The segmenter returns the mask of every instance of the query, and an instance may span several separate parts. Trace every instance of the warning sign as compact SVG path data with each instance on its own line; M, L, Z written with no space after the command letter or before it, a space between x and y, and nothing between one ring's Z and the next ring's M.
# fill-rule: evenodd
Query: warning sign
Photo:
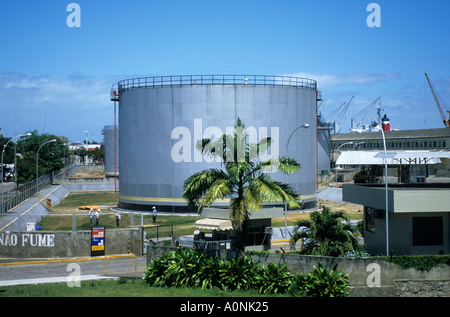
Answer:
M105 227L93 227L91 231L91 256L104 256L105 254Z

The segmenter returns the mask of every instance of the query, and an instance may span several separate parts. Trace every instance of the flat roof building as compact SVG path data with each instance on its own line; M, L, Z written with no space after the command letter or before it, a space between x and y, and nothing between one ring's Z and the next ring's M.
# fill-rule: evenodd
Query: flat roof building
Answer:
M385 131L386 143L387 150L450 150L450 128L440 128L436 129L399 130L391 131ZM381 132L365 132L363 133L348 133L332 134L330 148L331 154L338 151L344 151L357 149L366 150L383 150L383 142Z
M450 178L450 128L440 128L438 129L426 129L395 131L385 131L386 147L388 154L388 176L396 179L398 183L424 182L428 179L435 178ZM365 182L378 182L384 168L383 143L382 135L380 131L376 132L332 134L330 144L330 168L343 167L348 173L347 179L351 179L351 175L365 173L367 177L359 177Z
M450 184L389 184L388 191L388 231L389 251L391 255L450 254L450 237L449 233L450 221L450 207L449 203L450 191ZM386 224L385 189L384 185L359 185L343 184L343 201L364 205L364 241L367 252L373 255L386 254Z

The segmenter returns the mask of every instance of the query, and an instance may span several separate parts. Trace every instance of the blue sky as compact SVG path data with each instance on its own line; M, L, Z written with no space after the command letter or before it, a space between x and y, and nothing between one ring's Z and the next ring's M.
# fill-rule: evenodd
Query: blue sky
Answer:
M109 99L110 86L119 80L134 77L189 74L243 74L292 75L316 79L324 99L321 109L326 118L344 102L354 99L340 132L348 132L351 117L380 97L383 110L391 120L391 126L406 129L444 127L424 74L428 73L443 106L450 111L450 18L450 0L337 1L333 0L134 0L130 1L102 0L5 0L0 7L0 124L3 134L9 136L31 130L67 136L71 141L84 140L88 131L89 140L102 141L102 127L113 123L113 104ZM368 28L366 21L369 14L365 9L371 1L380 5L381 27ZM72 13L65 10L72 1L80 5L81 27L69 28L65 20ZM366 121L376 118L373 110Z

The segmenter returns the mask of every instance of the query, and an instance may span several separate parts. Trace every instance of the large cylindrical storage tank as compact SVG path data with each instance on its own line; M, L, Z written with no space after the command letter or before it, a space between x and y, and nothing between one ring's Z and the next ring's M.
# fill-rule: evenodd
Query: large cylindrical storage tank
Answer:
M102 133L104 136L105 160L105 176L110 177L119 176L119 145L118 147L119 139L119 131L117 127L115 132L114 129L115 129L114 125L109 125L104 127Z
M256 139L271 135L273 142L270 152L295 158L302 166L301 171L289 176L276 172L271 175L275 180L289 183L299 192L306 206L316 205L317 146L316 139L316 81L302 78L274 76L200 75L198 76L173 76L151 77L123 80L118 83L119 95L119 144L120 178L119 204L122 208L138 210L149 210L156 205L160 211L187 210L185 201L182 197L184 181L195 172L210 168L221 168L221 163L206 161L195 148L196 141L207 136L214 138L228 132L235 124L238 117L256 134ZM217 205L227 205L226 201L217 203ZM306 123L309 128L299 128Z

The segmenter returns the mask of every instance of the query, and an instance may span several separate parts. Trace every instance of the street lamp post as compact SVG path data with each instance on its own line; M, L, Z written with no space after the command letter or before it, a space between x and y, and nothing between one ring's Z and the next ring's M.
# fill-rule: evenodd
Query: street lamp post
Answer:
M47 144L52 142L56 142L56 139L54 139L43 143L39 148L37 152L36 163L36 193L39 192L39 177L38 168L39 152L42 147Z
M7 142L5 144L3 147L2 156L2 205L1 212L2 214L4 210L3 203L4 203L3 194L4 193L3 190L3 155L5 152L6 147L10 141L11 142L14 138L15 139L25 136L29 136L32 134L30 133L26 133L24 134L16 135L16 136L12 138ZM17 170L17 166L13 167Z
M287 142L285 152L287 157L288 146L291 138L294 133L299 129L301 128L308 129L310 125L308 123L304 123L304 124L300 126L293 130L293 131L290 135ZM285 220L285 231L288 232L287 227L287 202L285 202L285 208L284 212Z
M3 168L3 159L6 147L7 147L8 143L17 138L27 136L31 136L31 133L25 133L27 134L18 135L12 138L6 142L4 146L2 151L1 162L1 186L2 202L1 211L2 215L4 211L4 194L3 181L4 175Z
M386 228L386 255L389 255L389 236L388 205L388 185L387 160L386 141L383 127L382 126L380 130L382 134L384 152L384 156L385 184L385 208ZM372 124L374 128L375 127L379 125L376 121Z

